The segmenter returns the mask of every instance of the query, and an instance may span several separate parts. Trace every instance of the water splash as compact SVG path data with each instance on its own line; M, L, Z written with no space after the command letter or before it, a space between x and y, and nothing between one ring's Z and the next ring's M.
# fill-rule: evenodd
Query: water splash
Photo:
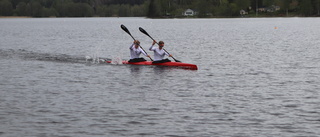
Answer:
M86 55L85 58L86 63L95 64L102 64L108 62L106 61L111 61L111 59L97 56L96 55L92 56Z
M122 57L117 56L119 57L116 57L112 58L111 64L123 64L122 61L124 61L120 58Z

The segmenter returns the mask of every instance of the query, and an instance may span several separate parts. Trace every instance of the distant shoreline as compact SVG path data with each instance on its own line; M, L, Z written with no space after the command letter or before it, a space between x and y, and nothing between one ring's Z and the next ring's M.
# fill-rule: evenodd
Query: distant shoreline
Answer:
M176 17L178 18L171 17L167 17L151 18L148 19L202 19L215 18L219 19L220 18L291 18L295 17L308 18L319 18L320 16L302 17L304 16L246 16L242 17L207 17L203 18L195 17ZM0 16L0 20L2 18L109 18L109 17L96 17L98 16L92 17L54 17L56 16L48 17L40 17L24 16ZM116 17L119 18L127 18L125 17ZM145 18L149 18L147 17L142 17ZM111 18L113 17L110 17L110 19Z
M0 16L0 18L31 18L33 17L27 16Z

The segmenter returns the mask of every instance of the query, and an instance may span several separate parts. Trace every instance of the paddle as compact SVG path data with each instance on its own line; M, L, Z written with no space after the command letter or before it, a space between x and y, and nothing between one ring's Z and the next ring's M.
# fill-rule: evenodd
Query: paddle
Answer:
M121 23L121 28L132 37L133 40L135 40L135 39L131 34L127 28L122 24ZM147 54L151 61L153 61L153 60L143 48L139 45L140 48Z
M154 41L155 41L143 28L139 27L139 30L143 33L149 37ZM178 60L177 60L172 56L171 56L175 61L176 62L182 62ZM172 55L168 52L167 52L163 47L163 49L167 54ZM159 44L157 41L156 43L159 45Z

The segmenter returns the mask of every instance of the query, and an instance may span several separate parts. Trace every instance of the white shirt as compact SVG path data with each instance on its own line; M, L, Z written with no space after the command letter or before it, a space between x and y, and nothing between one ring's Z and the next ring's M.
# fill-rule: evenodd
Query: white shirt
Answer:
M165 55L169 56L170 55L163 50L162 48L160 51L160 49L156 47L152 47L155 45L152 45L149 49L150 51L154 51L154 61L158 61L163 59Z
M143 53L146 57L147 55L140 47L140 46L137 48L135 48L135 44L132 44L129 49L130 49L130 59L139 58L140 54Z

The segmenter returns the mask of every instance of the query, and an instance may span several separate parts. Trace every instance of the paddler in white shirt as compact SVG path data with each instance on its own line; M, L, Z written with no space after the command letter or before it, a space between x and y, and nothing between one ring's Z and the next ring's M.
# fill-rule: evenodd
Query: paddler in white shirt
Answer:
M138 62L147 61L143 58L140 58L140 54L143 53L145 56L150 58L151 57L140 48L140 42L137 40L135 40L132 45L131 45L129 49L130 49L130 60L127 62Z
M159 47L154 47L155 43L158 43L154 40L150 48L149 49L150 51L154 51L154 59L153 63L158 63L171 62L170 60L166 58L167 59L163 59L166 54L168 56L171 57L173 56L171 55L166 52L165 51L163 48L164 47L164 43L163 41L159 41Z

